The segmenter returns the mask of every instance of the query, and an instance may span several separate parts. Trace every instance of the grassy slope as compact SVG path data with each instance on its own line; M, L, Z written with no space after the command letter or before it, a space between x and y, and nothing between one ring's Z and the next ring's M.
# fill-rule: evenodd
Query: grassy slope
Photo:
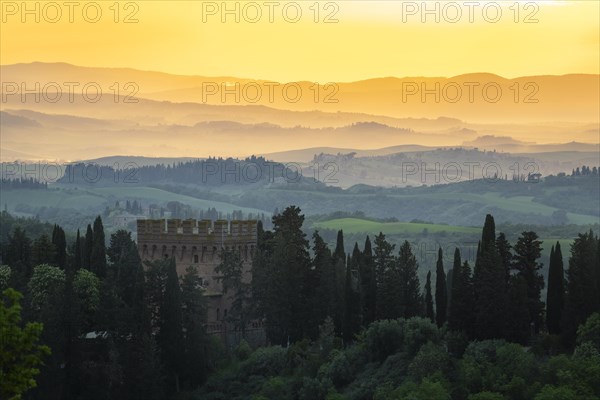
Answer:
M341 229L345 232L350 233L364 233L375 234L382 232L385 234L410 234L419 233L426 229L431 233L442 232L477 233L481 231L481 228L444 225L438 224L429 224L401 222L378 222L353 218L343 218L314 223L315 228L330 229L337 230Z
M102 208L111 198L122 199L140 200L145 207L151 203L162 204L169 201L178 201L199 209L206 209L214 207L219 211L227 213L237 210L241 210L246 213L259 213L265 211L252 208L246 208L223 202L198 199L188 196L177 194L154 188L144 187L122 187L109 187L86 189L82 188L72 189L32 190L25 189L11 190L3 190L0 196L0 202L3 208L5 203L9 211L14 211L14 207L19 204L26 204L33 207L53 207L65 209L86 210Z
M540 214L546 216L550 216L559 209L533 201L534 196L521 196L505 197L497 192L488 192L484 194L468 193L439 193L427 194L427 198L443 199L452 200L461 199L465 201L479 203L497 207L506 210L513 210L528 213ZM598 223L597 217L573 213L566 213L570 223L577 224L581 224ZM397 195L393 197L417 200L421 196L415 195Z

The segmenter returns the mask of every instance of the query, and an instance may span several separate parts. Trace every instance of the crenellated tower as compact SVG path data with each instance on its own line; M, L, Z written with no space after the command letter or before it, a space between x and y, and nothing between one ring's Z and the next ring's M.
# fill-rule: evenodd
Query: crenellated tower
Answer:
M244 280L251 281L250 267L257 243L257 221L253 220L244 221L240 220L229 221L219 220L213 222L209 220L182 219L165 219L155 220L139 219L137 223L137 239L139 255L142 261L175 258L177 272L180 276L184 274L186 269L191 266L195 268L202 279L205 294L208 298L207 328L209 332L221 332L227 329L223 322L231 305L231 300L222 290L222 285L215 270L221 261L220 257L221 249L232 250L238 252L244 266Z

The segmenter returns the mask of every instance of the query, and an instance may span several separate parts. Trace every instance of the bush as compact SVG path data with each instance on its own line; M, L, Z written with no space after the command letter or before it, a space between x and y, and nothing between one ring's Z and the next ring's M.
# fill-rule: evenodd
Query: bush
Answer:
M574 393L572 389L565 387L557 387L546 385L537 395L533 400L577 400L579 397Z
M250 355L250 357L240 365L240 369L248 376L253 375L258 375L266 377L278 376L285 367L286 363L286 350L280 346L271 346L273 347L260 348Z
M11 268L7 265L0 265L0 292L1 292L6 289L10 286L11 274Z
M28 287L31 299L31 304L34 310L39 310L45 306L62 292L66 279L65 272L59 268L45 264L41 264L34 267L33 273L28 284Z
M371 359L375 361L383 361L389 356L400 350L403 344L404 334L403 326L405 322L404 320L380 320L372 323L364 334L364 344L365 342L367 352L371 355Z
M324 400L329 392L333 387L332 382L328 379L319 380L312 378L307 378L305 377L302 382L302 385L298 393L298 400Z
M580 325L577 331L577 336L576 343L579 345L588 342L595 346L598 351L600 351L600 314L594 313L586 320L584 324Z
M273 399L283 400L292 398L291 393L291 388L287 381L280 377L272 377L264 383L261 389L260 394L266 399Z
M565 351L562 344L560 335L545 334L543 333L534 338L531 351L538 356L551 355L555 355L561 353Z
M426 379L419 383L411 381L406 382L396 389L392 391L385 387L379 388L373 400L451 400L450 395L442 382L434 382Z
M424 318L414 317L406 321L404 325L404 347L409 354L414 355L418 352L423 345L429 342L439 343L441 338L440 332L435 324L428 319Z
M446 377L448 376L451 366L451 360L447 352L442 346L431 343L423 345L408 367L408 376L417 383L434 373L439 373Z
M462 357L469 343L468 337L464 332L458 331L447 331L444 337L449 353L454 357L458 358Z
M236 348L234 352L235 357L239 360L243 361L247 360L252 353L252 349L248 343L245 339L242 339L239 344Z
M506 400L506 398L502 395L498 393L493 392L489 392L485 391L487 392L482 392L475 394L470 395L467 400Z
M353 380L353 375L350 363L347 357L345 352L341 351L336 353L329 365L328 372L327 374L335 386L339 388L349 383Z
M522 346L497 340L489 340L480 342L473 342L468 346L463 358L459 363L461 378L468 391L473 394L486 391L500 393L512 400L527 399L532 398L537 390L539 390L540 384L534 384L538 375L538 366L532 354L525 351Z

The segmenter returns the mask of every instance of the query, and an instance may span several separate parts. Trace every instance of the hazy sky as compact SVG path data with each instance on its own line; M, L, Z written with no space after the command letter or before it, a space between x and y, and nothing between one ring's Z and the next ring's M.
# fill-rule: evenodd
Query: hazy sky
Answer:
M228 15L221 2L177 1L155 1L119 2L116 7L114 1L76 2L71 6L62 2L28 2L25 11L21 1L2 1L2 22L0 40L1 64L36 61L63 62L87 66L128 67L182 74L260 78L273 80L348 81L387 76L450 76L471 72L489 72L509 77L544 74L598 73L600 68L599 0L586 1L428 2L426 8L433 13L426 14L422 2L388 1L287 2L283 1L227 2Z

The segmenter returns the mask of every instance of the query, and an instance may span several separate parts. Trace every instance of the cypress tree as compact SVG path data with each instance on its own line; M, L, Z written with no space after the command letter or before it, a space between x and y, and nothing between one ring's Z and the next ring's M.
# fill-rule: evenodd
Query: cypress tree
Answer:
M454 272L453 268L450 268L447 273L446 276L447 299L447 319L448 321L448 316L450 311L452 299L452 288L453 276Z
M82 244L81 240L80 231L79 229L77 230L76 239L74 245L74 253L73 268L74 272L78 271L81 268L82 264Z
M470 335L473 331L473 313L474 309L473 290L471 268L466 260L461 266L461 258L460 251L457 247L455 250L453 263L452 296L452 302L450 306L450 311L448 319L449 329L464 332Z
M507 289L509 284L511 273L512 263L513 257L511 251L512 247L506 238L505 234L501 232L496 240L496 243L498 250L505 272L505 284Z
M93 237L93 232L92 227L88 223L86 231L85 240L82 253L83 254L82 267L91 270L91 264L92 250L94 242Z
M511 277L508 295L508 306L510 317L507 321L507 338L509 341L519 343L523 345L527 344L530 337L530 315L528 307L528 297L527 282L523 275L519 274Z
M310 311L310 300L306 295L306 282L311 282L311 262L308 250L308 242L302 229L304 218L298 207L292 206L287 208L281 213L273 217L274 232L272 234L268 251L264 260L265 267L261 274L264 287L261 294L261 307L267 321L267 336L272 342L283 345L290 342L294 342L308 336L305 321L307 310Z
M359 331L361 324L361 313L360 292L358 291L359 283L356 276L360 267L361 253L356 242L351 257L348 258L346 271L344 301L345 299L344 326L343 339L346 344L352 341L354 337Z
M569 259L569 267L567 271L567 293L565 309L563 316L562 331L564 340L567 345L574 345L577 327L582 323L593 313L598 310L598 296L597 292L598 288L597 278L597 262L598 240L590 229L589 233L579 234L571 246L571 255Z
M543 265L537 261L540 257L541 253L541 242L535 232L530 231L528 232L523 232L519 238L515 246L514 266L520 276L522 276L527 284L527 301L525 305L528 308L530 316L530 321L533 325L536 333L538 333L543 321L544 304L540 299L541 291L544 287L544 278L539 272Z
M34 242L31 248L33 265L46 264L54 264L56 259L56 248L49 237L45 234L41 234Z
M399 276L402 313L401 317L409 318L423 314L423 301L418 274L418 263L413 253L409 242L405 241L401 246L397 260L398 267L397 267Z
M131 232L124 230L119 230L110 236L110 244L107 252L111 265L109 277L113 280L118 295L128 307L134 307L137 301L142 297L137 291L143 290L143 278L140 283L140 276L143 271L142 263L138 253L137 246L131 236Z
M374 242L375 246L373 258L376 270L377 290L376 301L377 319L394 319L401 317L400 302L400 292L401 288L397 268L397 264L393 252L395 246L389 243L385 238L385 234L381 233L375 237Z
M426 317L433 323L435 323L435 318L433 304L431 286L431 271L428 271L426 278L425 291Z
M376 319L376 299L377 287L375 265L373 258L371 243L369 236L367 236L362 255L360 278L362 288L363 310L363 321L365 325L368 325Z
M493 217L487 214L482 233L482 238L479 246L474 275L475 307L473 333L476 338L481 340L503 338L505 333L506 314L507 302L505 286L506 275L502 260L496 246L495 233L495 223Z
M14 272L14 276L10 276L15 288L23 291L33 272L33 266L31 258L31 241L23 229L18 226L14 228L13 233L8 235L8 243L6 247L6 251L3 255L4 257L3 261L10 266Z
M461 257L459 248L455 248L452 272L452 279L450 287L451 296L452 300L450 304L448 319L449 329L454 330L460 330L464 328L461 325L461 313L462 297L464 293L461 264Z
M333 318L336 332L337 335L342 336L343 332L344 316L344 300L346 269L346 254L345 252L343 230L339 230L337 234L336 246L333 255L333 264L335 272L335 284L336 282L335 293L336 298L335 302L336 308Z
M436 304L436 320L438 327L443 326L446 321L447 303L447 299L446 276L443 265L443 254L440 246L438 253L438 258L436 266L436 292L435 296Z
M51 241L55 246L56 249L56 245L57 235L58 225L56 224L54 224L51 236ZM54 260L54 263L57 267L56 260Z
M462 301L461 309L462 321L462 330L471 336L474 336L473 331L474 333L475 303L473 277L472 271L468 261L464 261L461 268L462 286L465 289L461 295Z
M107 272L106 253L106 248L104 231L102 221L99 215L95 220L93 226L93 238L90 263L90 270L95 273L98 277L103 278L105 277Z
M60 268L64 270L66 267L66 260L67 256L66 247L67 246L65 233L63 229L59 226L55 224L53 228L52 237L52 243L54 244L56 253L55 256L54 264Z
M339 230L337 234L336 246L334 251L333 254L334 260L334 264L335 264L340 260L338 259L343 259L345 264L346 259L346 255L344 247L344 240L343 231Z
M179 362L185 366L182 369L182 378L190 387L196 387L200 385L205 378L210 367L208 360L210 357L206 332L204 327L207 312L206 299L201 288L201 280L194 266L189 266L186 271L181 280L181 290L183 310L182 313L182 323L184 334L184 342L185 354L184 359ZM241 324L242 338L244 335L244 323ZM234 305L232 309L236 308L234 299Z
M316 230L313 234L313 252L314 256L312 263L318 277L319 285L316 296L317 298L317 303L315 311L317 312L319 324L329 317L333 318L337 309L335 292L337 287L335 271L333 267L333 260L331 252L327 245Z
M182 318L182 309L181 290L177 273L175 260L172 258L167 261L167 276L164 293L160 310L160 329L158 337L163 363L168 373L168 379L171 386L175 392L179 392L179 380L181 373L181 361L184 356L183 339L184 341Z
M550 259L548 277L547 304L546 323L549 334L560 334L561 330L560 325L564 303L565 290L564 285L564 280L563 259L560 244L557 240L556 247L552 246L550 255Z
M595 310L600 313L600 237L596 236L595 256L595 260L592 265L595 265L595 272L596 294L596 302L595 306L596 306Z
M333 281L335 285L333 293L335 298L334 302L335 308L333 318L336 335L343 336L344 312L345 305L344 304L346 273L346 257L336 257L334 256L332 261L335 277Z

